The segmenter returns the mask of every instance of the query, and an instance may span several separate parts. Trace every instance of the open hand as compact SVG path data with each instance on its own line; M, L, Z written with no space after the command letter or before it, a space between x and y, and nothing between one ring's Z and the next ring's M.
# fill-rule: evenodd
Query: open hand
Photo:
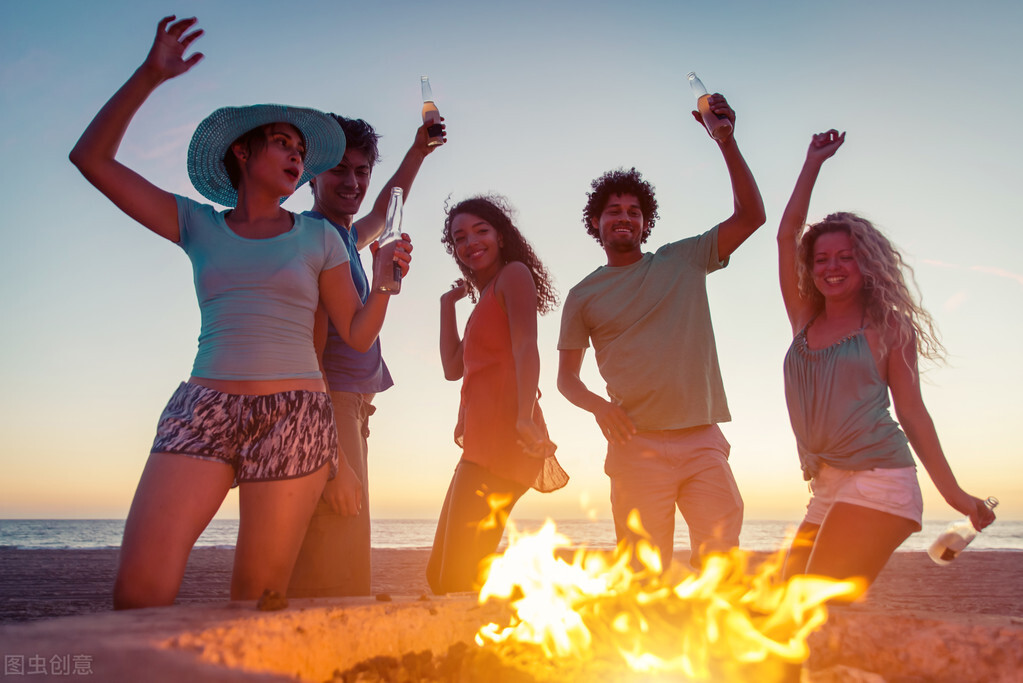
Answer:
M195 17L174 21L176 17L172 15L163 18L159 23L154 42L143 64L143 68L147 69L163 80L171 79L188 71L205 56L197 51L185 60L184 54L192 43L205 32L201 29L188 32L198 21Z

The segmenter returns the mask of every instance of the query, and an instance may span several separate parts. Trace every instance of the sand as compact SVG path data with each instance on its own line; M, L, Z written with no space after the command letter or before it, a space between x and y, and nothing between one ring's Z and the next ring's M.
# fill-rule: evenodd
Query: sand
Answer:
M887 611L941 613L952 615L994 615L1011 618L1016 623L1023 624L1023 551L980 551L964 553L956 562L944 567L935 566L923 552L896 552L862 604ZM117 550L21 550L2 548L0 552L0 623L22 622L52 617L97 613L110 610L110 597L116 565ZM199 548L192 552L178 599L181 605L222 603L229 601L229 585L233 552L229 549ZM373 594L416 596L429 593L424 574L429 551L425 549L373 549Z
M193 551L176 607L114 612L109 607L117 550L17 550L5 548L0 549L0 650L11 675L33 675L34 681L65 680L68 675L88 674L93 680L210 683L269 681L324 681L337 666L348 667L375 654L443 649L441 644L470 639L476 628L490 619L470 594L421 599L427 592L423 577L428 550L374 549L374 591L394 600L367 598L294 600L281 612L259 612L252 602L229 602L228 587L233 552L225 549L200 549ZM924 553L896 553L864 602L832 609L829 621L810 637L811 658L804 664L802 680L810 683L904 681L1015 683L1023 664L1023 551L968 552L947 568L934 566Z

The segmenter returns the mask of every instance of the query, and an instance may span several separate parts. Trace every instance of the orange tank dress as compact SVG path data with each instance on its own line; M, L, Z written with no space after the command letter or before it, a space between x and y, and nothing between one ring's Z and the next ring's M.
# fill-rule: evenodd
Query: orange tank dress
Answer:
M568 477L553 455L543 458L532 457L520 446L516 423L518 414L517 381L508 318L491 286L484 289L466 324L463 341L463 378L458 423L455 430L455 439L463 448L462 459L479 465L498 475L542 492L557 490L567 483ZM547 430L538 402L532 419L546 435Z

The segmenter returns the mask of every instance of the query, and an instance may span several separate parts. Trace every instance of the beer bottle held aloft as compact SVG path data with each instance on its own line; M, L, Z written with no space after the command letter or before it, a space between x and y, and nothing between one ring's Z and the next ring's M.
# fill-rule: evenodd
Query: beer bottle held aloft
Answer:
M723 141L731 134L733 127L727 117L717 115L710 109L710 95L701 81L694 72L689 72L687 76L693 92L697 99L697 108L703 119L704 124L713 139Z
M965 519L951 524L934 542L928 550L928 554L934 562L940 565L947 565L953 561L979 533L968 517ZM993 510L998 504L998 499L992 496L987 498L984 502L987 507Z
M386 212L384 231L379 240L379 258L393 257L395 243L402 237L401 226L403 214L403 191L401 187L393 187ZM396 294L400 292L402 275L401 268L397 261L393 261L389 276L377 285L377 289L388 294Z
M423 103L422 110L422 117L423 123L427 125L428 138L427 145L432 147L440 145L444 143L443 132L439 111L434 101L432 91L428 75L421 76L421 83Z

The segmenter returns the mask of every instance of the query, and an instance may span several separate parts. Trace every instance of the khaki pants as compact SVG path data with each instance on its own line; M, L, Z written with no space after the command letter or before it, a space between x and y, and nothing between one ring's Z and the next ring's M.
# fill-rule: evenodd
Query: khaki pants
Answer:
M610 444L604 470L611 479L611 500L617 538L634 542L641 537L628 528L627 521L631 510L639 511L642 526L660 553L663 567L667 569L672 559L676 506L688 525L691 546L690 565L700 567L701 553L711 550L723 551L738 546L743 514L743 502L727 461L730 446L716 424L688 429L637 433L625 445Z
M371 551L368 472L368 421L375 408L370 402L371 396L358 393L330 391L338 434L339 455L348 462L363 484L363 505L357 516L343 516L335 512L321 499L312 518L292 574L288 592L289 597L314 597L371 595Z

